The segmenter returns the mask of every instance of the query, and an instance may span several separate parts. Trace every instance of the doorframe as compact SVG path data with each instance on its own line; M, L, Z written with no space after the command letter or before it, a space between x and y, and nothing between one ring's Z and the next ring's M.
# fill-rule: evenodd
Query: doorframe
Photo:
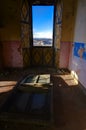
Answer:
M32 44L33 40L32 29L32 8L31 10L32 5L54 5L54 15L53 30L53 47L52 47L54 51L54 55L52 60L54 61L53 64L53 66L58 67L59 67L59 60L60 52L60 48L58 48L58 39L60 44L60 38L55 39L57 38L55 37L58 37L58 33L60 37L61 36L61 32L57 32L56 27L56 25L58 25L57 26L60 24L57 24L56 23L56 20L59 19L56 15L57 12L59 12L58 6L60 5L60 7L62 6L63 2L62 0L57 0L59 1L55 0L47 1L46 0L42 1L40 0L38 1L34 0L30 1L26 0L22 0L22 4L23 3L26 1L28 3L29 11L28 16L29 14L29 19L28 23L29 27L28 33L29 31L29 44L26 40L26 46L23 46L23 44L21 41L21 45L22 51L25 50L24 52L26 53L26 57L30 58L28 59L29 60L25 62L25 58L22 52L23 62L23 66L26 67L31 67L32 63L31 65L31 49L33 48ZM61 29L59 26L58 28L59 30L59 28ZM21 11L22 13L22 10ZM21 38L22 40L22 37Z

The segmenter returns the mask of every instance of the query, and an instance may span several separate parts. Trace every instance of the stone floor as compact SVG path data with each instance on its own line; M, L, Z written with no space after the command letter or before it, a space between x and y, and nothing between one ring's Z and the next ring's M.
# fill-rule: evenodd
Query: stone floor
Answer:
M49 68L49 69L31 68L32 69L15 70L17 69L11 70L4 70L0 72L0 106L2 106L11 92L12 92L12 90L15 86L18 81L24 76L28 74L37 73L45 73L50 74L52 75L53 89L53 119L54 121L52 125L46 127L38 126L30 126L22 124L9 123L3 122L0 121L0 130L6 129L9 130L19 129L24 130L30 130L28 129L35 130L39 130L43 129L50 130L86 130L86 96L82 90L79 83L74 79L68 71L60 70L56 70Z

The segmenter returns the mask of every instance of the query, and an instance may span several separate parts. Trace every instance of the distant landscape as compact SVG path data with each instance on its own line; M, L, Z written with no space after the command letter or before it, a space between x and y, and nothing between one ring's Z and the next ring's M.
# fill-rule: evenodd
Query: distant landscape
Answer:
M52 39L46 38L34 38L33 41L33 46L52 46Z

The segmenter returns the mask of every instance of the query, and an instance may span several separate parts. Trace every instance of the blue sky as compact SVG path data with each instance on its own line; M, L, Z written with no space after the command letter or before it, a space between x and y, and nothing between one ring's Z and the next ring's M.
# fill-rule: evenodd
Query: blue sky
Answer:
M32 13L33 27L33 38L52 38L53 34L53 24L54 10L54 6L32 6Z

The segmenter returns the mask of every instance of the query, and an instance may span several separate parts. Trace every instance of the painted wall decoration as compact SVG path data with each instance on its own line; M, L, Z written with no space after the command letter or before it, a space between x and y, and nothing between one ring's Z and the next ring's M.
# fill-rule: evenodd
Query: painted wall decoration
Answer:
M21 38L22 44L22 48L24 48L27 47L25 48L29 47L29 8L28 1L26 0L22 0L21 14Z
M54 41L55 55L55 65L58 69L59 65L59 61L60 53L60 49L61 35L62 21L62 14L63 2L60 0L57 2L56 8L55 21L55 29L54 33L55 31L54 37Z
M62 6L63 8L62 3L61 1L58 1L56 8L56 14L55 18L56 16L55 27L55 48L61 49L60 48L60 44L61 36L61 32L62 18Z
M26 67L30 66L30 48L29 50L30 46L30 24L29 9L30 9L29 5L28 0L22 0L21 13L21 44L23 59L23 66Z
M76 56L85 60L86 60L86 44L84 43L79 43L75 42L74 47L74 56Z

